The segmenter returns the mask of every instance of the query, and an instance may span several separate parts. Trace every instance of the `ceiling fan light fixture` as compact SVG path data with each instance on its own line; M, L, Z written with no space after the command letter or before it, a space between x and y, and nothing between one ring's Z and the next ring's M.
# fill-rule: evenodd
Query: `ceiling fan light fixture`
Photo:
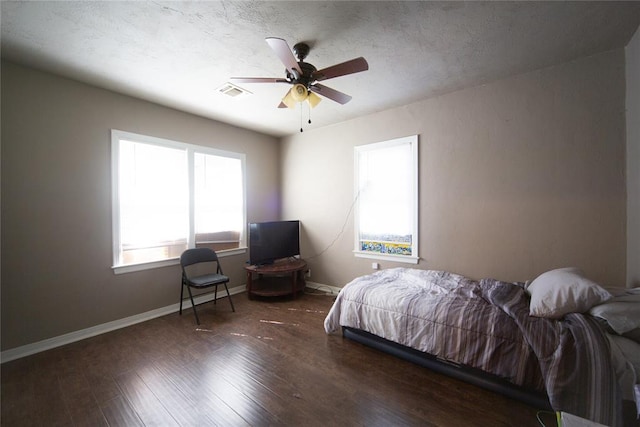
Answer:
M322 100L319 96L312 92L309 92L307 100L311 108L315 108L320 102Z
M306 99L307 99L308 94L308 90L307 89L304 85L297 83L299 84L296 84L292 87L290 92L293 98L296 102L302 102Z
M297 102L292 95L293 89L294 88L290 89L282 100L282 103L286 105L287 107L292 109L295 108L296 102Z

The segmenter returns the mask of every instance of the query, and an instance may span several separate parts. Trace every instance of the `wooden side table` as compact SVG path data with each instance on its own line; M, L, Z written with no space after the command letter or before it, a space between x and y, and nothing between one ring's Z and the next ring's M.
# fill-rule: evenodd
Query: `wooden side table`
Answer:
M268 297L277 296L291 295L295 298L298 292L303 291L306 285L304 275L307 270L307 263L301 259L285 259L277 261L272 264L257 266L256 265L244 266L247 273L247 291L249 299L253 299L255 295Z

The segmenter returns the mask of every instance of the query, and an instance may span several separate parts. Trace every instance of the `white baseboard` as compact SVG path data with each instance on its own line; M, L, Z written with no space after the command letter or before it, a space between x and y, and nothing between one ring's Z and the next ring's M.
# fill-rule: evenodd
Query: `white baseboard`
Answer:
M0 363L4 363L64 345L139 323L169 314L179 311L179 303L164 307L136 315L102 324L48 339L3 351L0 354ZM243 285L228 289L232 296L246 291L246 285ZM214 296L209 294L194 298L196 304L213 300ZM190 309L190 303L186 300L187 305Z

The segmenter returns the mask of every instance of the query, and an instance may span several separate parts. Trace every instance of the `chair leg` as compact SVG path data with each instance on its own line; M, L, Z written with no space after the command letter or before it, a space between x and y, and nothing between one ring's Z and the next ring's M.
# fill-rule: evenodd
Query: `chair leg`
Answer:
M187 286L187 288L191 302L194 314L196 318L197 325L200 325L199 318L197 314L196 307L193 300L192 293L190 289L191 288Z
M216 305L217 301L217 293L218 285L215 285L214 290L214 305Z
M235 312L235 310L230 294L226 283L224 283L225 290L226 290L229 301L231 305L232 311ZM217 287L216 288L217 290Z
M184 284L184 283L181 284L180 302L179 314L182 315L183 296Z

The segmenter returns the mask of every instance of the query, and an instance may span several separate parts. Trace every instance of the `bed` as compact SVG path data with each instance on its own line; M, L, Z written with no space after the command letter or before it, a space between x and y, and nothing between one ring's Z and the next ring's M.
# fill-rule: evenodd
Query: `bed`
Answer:
M439 371L524 401L537 407L567 412L610 426L622 425L622 399L633 400L640 367L640 345L632 339L640 326L640 289L610 291L589 280L577 269L560 269L545 273L530 283L513 283L490 279L475 280L449 272L430 270L395 268L356 278L342 289L325 320L326 333L337 333Z

